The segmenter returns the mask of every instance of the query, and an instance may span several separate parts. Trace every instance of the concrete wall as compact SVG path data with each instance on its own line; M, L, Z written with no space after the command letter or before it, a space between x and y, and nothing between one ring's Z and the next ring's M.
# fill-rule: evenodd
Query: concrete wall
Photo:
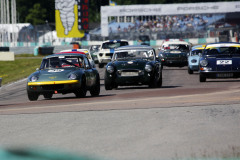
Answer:
M14 53L15 52L0 52L0 61L14 61L15 60Z

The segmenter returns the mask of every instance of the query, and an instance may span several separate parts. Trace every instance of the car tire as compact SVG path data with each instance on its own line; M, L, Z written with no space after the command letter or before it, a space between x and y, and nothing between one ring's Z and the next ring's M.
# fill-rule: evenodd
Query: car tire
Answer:
M193 74L193 70L191 70L188 66L188 74Z
M150 88L160 88L162 85L162 74L161 69L157 68L156 71L158 71L154 73L154 78L153 76L152 80L149 85Z
M100 63L98 64L99 68L103 68L104 66L104 64L102 63Z
M87 88L86 87L86 81L85 77L82 77L82 82L81 87L74 92L75 96L78 98L82 98L86 97Z
M118 88L118 84L114 83L113 85L113 89L117 89Z
M97 75L96 84L90 91L91 96L98 96L100 93L100 80L99 75Z
M112 90L113 89L113 85L112 81L107 78L106 73L104 79L105 90Z
M158 81L158 87L157 85L158 88L162 87L162 72Z
M27 92L28 96L28 99L31 101L36 101L38 99L39 95L38 93L31 92Z
M52 93L44 93L43 96L45 99L51 99L53 95Z
M202 82L206 82L206 77L200 74L199 77L199 81Z

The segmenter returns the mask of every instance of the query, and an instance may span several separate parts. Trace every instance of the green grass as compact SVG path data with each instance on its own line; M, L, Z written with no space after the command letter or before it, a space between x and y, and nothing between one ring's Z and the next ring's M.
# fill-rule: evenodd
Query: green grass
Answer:
M0 61L0 76L2 79L2 85L19 80L27 77L37 69L35 68L39 68L41 63L42 58L40 57L35 57L32 55L17 55L19 56L15 56L15 61Z

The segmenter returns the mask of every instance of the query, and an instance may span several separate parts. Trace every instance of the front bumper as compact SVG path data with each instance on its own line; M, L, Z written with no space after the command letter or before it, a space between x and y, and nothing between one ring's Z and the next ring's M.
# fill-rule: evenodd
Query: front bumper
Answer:
M37 92L41 94L42 93L50 92L53 93L70 93L81 87L81 84L79 80L68 80L64 81L52 81L34 82L28 82L27 85L27 90L30 92Z
M176 59L170 58L172 59L168 58L161 58L161 63L162 61L163 65L170 66L186 66L188 63L187 59Z
M121 74L117 73L112 74L108 74L108 78L112 80L111 81L115 82L118 85L122 86L137 85L148 85L151 81L152 77L152 73L148 73L146 72L144 73L140 73L139 75L135 76L121 76Z
M189 68L193 71L199 71L199 65L189 65Z
M212 79L221 78L240 78L240 71L201 71L198 73L202 76L203 76L207 78L214 78Z
M100 58L98 59L99 63L103 63L108 64L106 63L111 62L111 58Z

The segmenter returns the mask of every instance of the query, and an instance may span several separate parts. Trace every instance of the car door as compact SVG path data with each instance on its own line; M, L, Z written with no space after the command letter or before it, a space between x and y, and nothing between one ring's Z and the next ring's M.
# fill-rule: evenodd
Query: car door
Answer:
M89 58L84 57L85 74L86 76L86 83L87 87L91 87L91 86L95 85L96 81L96 75L88 59Z

